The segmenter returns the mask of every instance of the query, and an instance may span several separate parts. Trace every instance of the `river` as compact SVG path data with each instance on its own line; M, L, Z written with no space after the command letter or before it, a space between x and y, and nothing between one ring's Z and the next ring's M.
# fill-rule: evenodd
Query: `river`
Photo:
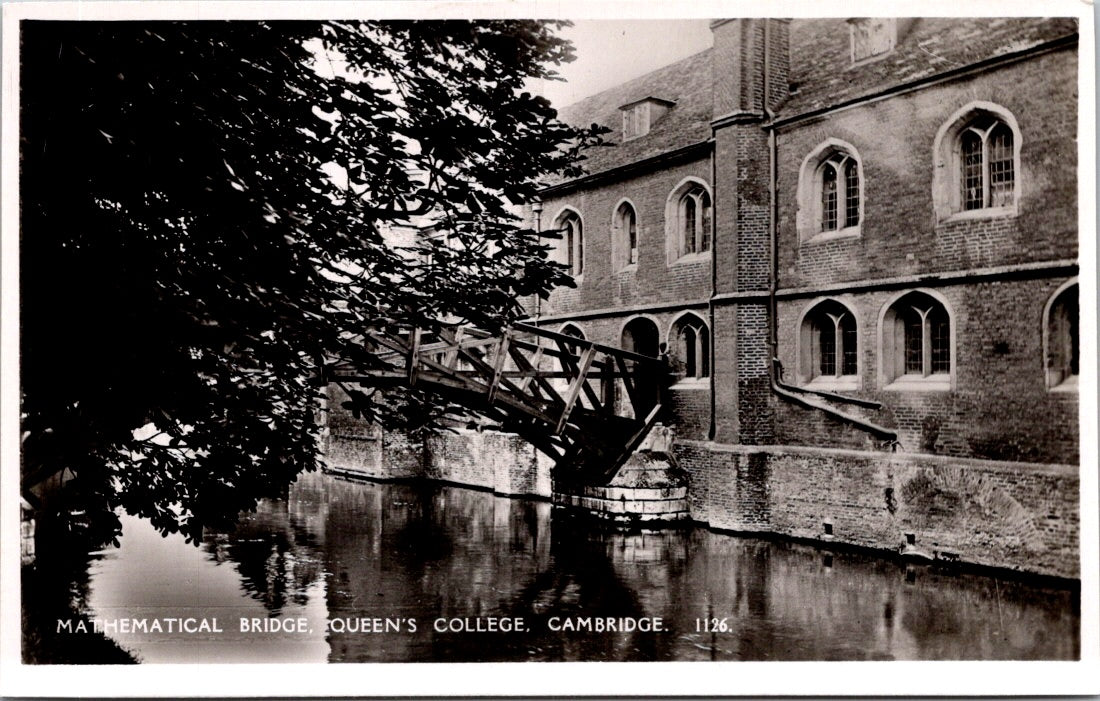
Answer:
M655 660L921 660L1076 659L1079 655L1079 607L1076 589L911 566L858 553L828 552L807 545L731 536L699 528L647 533L613 531L571 517L540 501L504 498L480 491L431 483L387 484L353 481L319 473L302 475L286 499L264 501L230 533L208 534L199 548L157 533L144 521L124 515L121 546L92 553L66 594L81 619L39 615L32 618L33 634L71 649L66 661L81 661L79 651L107 645L140 662L285 662ZM65 629L86 620L89 634Z

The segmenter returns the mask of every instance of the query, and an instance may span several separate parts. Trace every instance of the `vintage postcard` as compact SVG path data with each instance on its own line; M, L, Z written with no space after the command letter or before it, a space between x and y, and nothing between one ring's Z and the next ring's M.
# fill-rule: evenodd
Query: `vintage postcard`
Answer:
M32 3L3 5L2 567L0 694L15 696L128 696L1100 694L1098 643L1094 16L1091 4L1050 0L991 4L749 3Z

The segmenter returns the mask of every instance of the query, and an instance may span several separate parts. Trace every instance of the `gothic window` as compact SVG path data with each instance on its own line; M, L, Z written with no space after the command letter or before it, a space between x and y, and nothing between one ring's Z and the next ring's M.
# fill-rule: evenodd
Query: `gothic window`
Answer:
M851 385L853 389L858 382L858 343L856 318L850 309L835 300L827 300L818 304L804 316L800 333L801 347L801 377L803 381L818 384Z
M804 241L818 237L859 236L862 217L862 183L860 162L854 148L849 145L834 139L830 139L816 148L805 160L801 169L798 194L799 206L797 221L800 238Z
M976 103L958 113L941 128L936 140L933 191L937 215L941 220L953 216L992 216L1015 213L1018 197L1020 136L1012 116L1000 107L987 103Z
M984 118L973 122L964 129L960 138L961 158L961 199L964 211L994 207L1004 207L1012 204L1014 192L1015 170L1013 156L1013 136L1011 130L1001 121L991 118Z
M698 316L689 313L677 320L673 327L671 337L675 345L672 350L673 360L685 379L707 378L710 374L710 344L709 331L705 323Z
M558 217L556 229L560 231L562 238L559 244L558 262L565 264L574 276L583 274L584 258L583 224L579 214L572 210L568 210Z
M670 262L682 257L694 253L705 253L711 250L711 195L703 185L690 180L674 190L670 199L670 233L671 239Z
M823 163L821 172L822 182L822 207L821 230L825 232L856 226L860 223L860 207L859 176L856 162L842 151L835 153Z
M637 218L635 210L629 202L623 202L616 209L613 222L613 228L614 244L613 249L616 260L616 268L620 269L627 266L636 264L638 259L638 241Z
M888 309L883 322L883 351L882 356L884 380L904 385L912 383L930 389L948 389L953 375L953 342L951 316L945 305L931 295L921 292L912 292L899 299Z
M1047 386L1052 389L1069 390L1076 389L1080 363L1079 310L1079 287L1075 282L1066 286L1057 293L1048 304L1045 334Z

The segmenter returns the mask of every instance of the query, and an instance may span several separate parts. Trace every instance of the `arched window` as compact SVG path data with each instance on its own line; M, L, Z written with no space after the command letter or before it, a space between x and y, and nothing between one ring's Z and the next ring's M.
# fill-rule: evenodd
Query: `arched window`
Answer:
M666 231L668 239L668 259L670 263L685 255L706 253L711 249L712 201L709 191L703 183L693 178L685 180L670 193L666 207Z
M623 201L616 209L613 220L613 250L617 269L636 264L638 259L638 238L637 217L634 207L628 202Z
M562 253L559 257L559 262L566 264L574 276L583 274L584 256L583 225L579 214L572 210L567 210L558 217L555 228L561 232L562 238L559 247Z
M1079 286L1075 282L1065 286L1056 293L1048 304L1045 320L1045 346L1047 385L1049 388L1063 390L1076 390L1079 372L1080 358L1079 320Z
M965 126L960 141L961 153L960 193L964 211L994 207L1004 207L1013 204L1015 173L1013 157L1013 135L1008 126L999 120L984 115Z
M953 341L951 316L945 305L939 300L925 292L911 292L900 298L889 307L884 315L882 329L883 350L882 357L884 380L889 383L915 383L924 389L949 389L953 372Z
M862 218L862 186L860 161L853 146L835 139L830 139L817 147L804 161L799 176L797 228L803 241L821 235L859 235Z
M941 219L962 214L970 216L1012 214L1016 211L1019 195L1019 168L1020 136L1014 117L1008 112L995 104L978 102L959 110L941 128L936 138L934 150L935 163L933 183L933 192L937 215Z
M670 337L673 343L671 359L678 370L683 372L684 379L710 377L710 342L708 326L695 314L685 314L674 323Z
M710 251L711 204L709 194L702 186L696 185L689 189L680 199L680 208L681 255Z
M858 169L855 161L842 152L837 152L822 164L822 207L821 230L825 232L856 226L860 223L860 202Z
M565 335L584 340L586 338L582 330L576 325L571 323L567 323L561 328L559 332Z
M841 385L855 387L858 383L858 342L856 318L852 311L836 300L826 300L813 307L803 318L800 331L800 372L802 381L818 384Z

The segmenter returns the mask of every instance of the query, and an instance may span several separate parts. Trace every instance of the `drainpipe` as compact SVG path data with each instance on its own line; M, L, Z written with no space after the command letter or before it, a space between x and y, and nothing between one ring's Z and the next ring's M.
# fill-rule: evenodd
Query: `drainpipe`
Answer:
M710 234L711 248L711 294L708 303L710 338L708 353L709 357L709 384L710 396L708 440L714 440L716 433L716 371L715 366L716 350L716 320L714 298L717 293L717 281L718 277L717 266L717 234L718 194L716 175L716 150L717 146L715 131L712 126L710 158L710 176L712 200L711 230Z
M820 411L837 420L867 432L891 444L893 451L899 445L896 431L816 402L801 394L804 390L784 384L779 376L777 311L778 265L777 238L778 205L777 196L777 171L778 153L776 129L772 123L774 116L768 108L765 97L764 111L768 121L764 127L768 130L770 159L769 186L770 207L769 226L769 246L770 266L768 304L770 361L768 365L771 389L779 397L806 408ZM821 392L811 392L821 396L877 408L881 406L877 403Z

